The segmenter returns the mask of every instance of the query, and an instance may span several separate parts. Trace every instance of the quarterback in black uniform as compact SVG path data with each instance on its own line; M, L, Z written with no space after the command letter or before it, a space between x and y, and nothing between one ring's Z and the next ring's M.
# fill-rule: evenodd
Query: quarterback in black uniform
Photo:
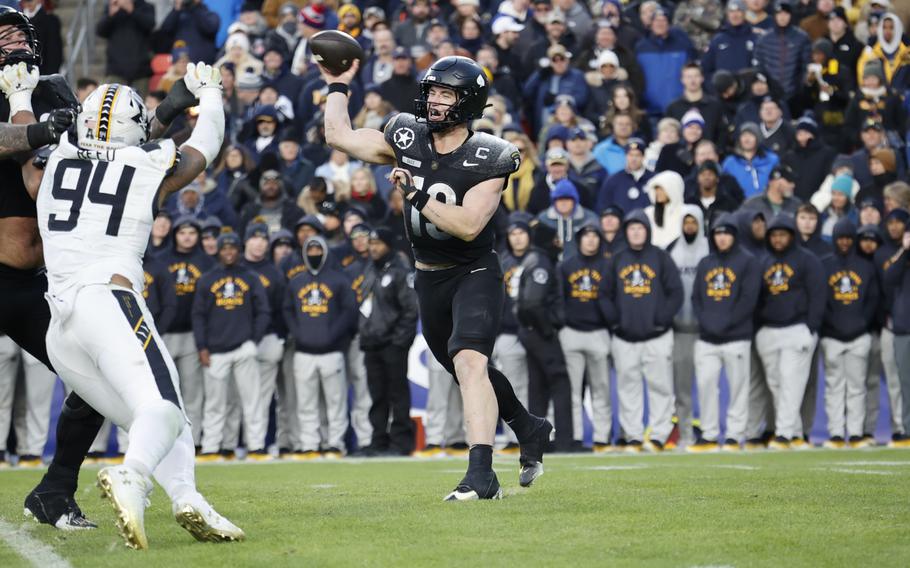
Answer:
M542 455L553 428L547 420L530 415L518 400L506 376L488 364L499 329L504 297L502 274L494 248L494 228L491 221L509 176L520 167L520 155L514 146L494 136L469 130L469 122L482 116L490 86L482 68L469 58L453 56L440 59L426 71L413 114L400 113L387 124L384 133L371 129L352 129L347 109L348 86L357 74L358 64L337 77L322 69L329 91L325 114L325 129L328 145L366 162L396 164L390 177L406 198L404 220L416 261L417 274L415 282L424 334L434 356L458 380L463 398L468 441L471 445L467 474L445 500L500 499L502 493L492 466L492 449L498 415L516 432L521 450L520 484L527 487L543 472Z

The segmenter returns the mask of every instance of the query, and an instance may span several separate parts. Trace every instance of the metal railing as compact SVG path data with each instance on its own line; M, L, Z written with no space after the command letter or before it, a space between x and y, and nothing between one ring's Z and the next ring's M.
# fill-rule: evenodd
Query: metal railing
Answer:
M70 22L66 34L66 58L60 73L70 80L75 80L74 74L85 76L89 74L91 59L94 55L95 41L95 21L97 0L78 0L78 5Z

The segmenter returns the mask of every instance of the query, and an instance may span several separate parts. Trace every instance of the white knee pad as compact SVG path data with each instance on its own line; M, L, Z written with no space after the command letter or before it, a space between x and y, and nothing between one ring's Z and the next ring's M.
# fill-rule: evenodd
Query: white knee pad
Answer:
M155 423L166 432L168 438L176 439L185 425L187 421L183 411L177 406L171 402L166 400L155 400L140 405L134 412L133 424L141 418Z

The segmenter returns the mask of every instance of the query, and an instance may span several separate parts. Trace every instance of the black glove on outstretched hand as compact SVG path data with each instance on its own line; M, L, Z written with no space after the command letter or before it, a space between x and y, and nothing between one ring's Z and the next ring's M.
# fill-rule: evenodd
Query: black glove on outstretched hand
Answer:
M188 89L183 78L182 78L173 85L165 99L160 103L155 112L155 116L160 123L164 125L169 125L173 120L187 109L198 105L199 101Z
M29 146L34 149L39 148L48 144L53 144L58 142L61 134L66 131L75 123L76 117L76 111L70 108L64 108L51 111L46 120L28 125L26 130Z

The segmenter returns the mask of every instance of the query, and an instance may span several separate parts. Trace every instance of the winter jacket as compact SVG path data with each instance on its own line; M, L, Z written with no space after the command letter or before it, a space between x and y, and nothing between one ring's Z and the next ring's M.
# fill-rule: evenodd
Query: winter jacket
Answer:
M192 306L192 326L196 345L199 350L207 349L212 353L224 353L234 350L247 341L259 342L268 328L271 312L265 290L257 274L244 266L218 266L207 272L198 280Z
M625 151L625 147L617 143L612 135L597 144L592 151L594 156L607 172L608 176L624 170L626 164Z
M515 300L515 312L517 321L522 328L535 330L546 339L554 338L559 329L563 327L565 319L563 304L561 301L560 282L555 269L548 257L539 249L533 248L521 258L520 273L518 277L518 291Z
M760 325L775 328L804 324L814 333L818 332L823 320L826 298L819 292L825 288L823 266L817 257L796 242L799 237L793 217L786 214L779 214L773 219L768 227L766 242L770 243L770 235L773 229L785 229L792 234L792 242L787 249L779 253L772 250L768 244L768 251L762 263L762 276L763 282L758 316Z
M698 322L700 340L715 344L751 340L753 333L754 312L759 298L760 284L759 261L740 244L741 233L735 215L724 214L713 224L711 228L724 227L735 236L733 247L724 253L715 250L699 261L693 282L692 297L692 308Z
M718 99L712 96L705 94L699 101L690 102L683 96L670 103L666 110L666 116L682 121L685 114L692 109L697 109L703 118L705 123L703 129L703 138L713 141L722 147L725 142L727 127L723 106Z
M597 217L594 213L586 209L579 204L579 198L577 190L569 180L561 180L551 193L551 204L560 198L567 197L575 200L575 207L569 216L565 217L558 213L553 205L538 215L537 220L541 225L554 231L556 237L564 244L564 252L574 251L574 247L565 246L573 240L578 228L587 223L597 223Z
M849 342L866 333L874 327L877 315L880 289L874 265L851 248L847 254L843 254L838 250L824 259L823 264L825 271L827 300L821 332L821 337L829 337L845 342ZM841 219L835 226L833 234L835 240L840 237L849 237L855 239L856 227L850 219Z
M555 76L550 69L539 69L533 72L523 87L523 95L529 109L532 113L531 118L536 131L543 122L544 113L552 107L555 97L559 95L571 95L574 99L577 110L584 109L588 102L590 90L582 72L577 69L569 68L563 76Z
M202 2L184 5L182 10L172 10L165 18L159 27L160 31L170 35L174 41L181 40L185 41L189 51L189 58L192 63L202 61L211 65L215 60L216 53L215 40L219 28L220 20L219 15L212 11Z
M890 308L890 316L891 328L895 335L910 335L910 265L910 255L905 249L895 262L891 263L885 271L885 290L891 289L892 302Z
M643 209L650 223L650 241L652 245L665 249L671 245L681 233L681 225L684 203L684 183L681 176L677 173L672 171L665 171L657 174L649 180L645 187L645 191L652 204ZM662 205L656 203L656 187L661 187L668 198L668 202Z
M667 36L662 38L649 34L638 41L635 47L638 61L645 77L645 91L642 98L646 109L651 116L660 116L671 102L682 94L682 86L678 79L684 66L696 56L694 46L686 34L678 28L671 27Z
M176 315L177 303L176 292L173 278L165 265L154 258L147 255L143 263L145 285L143 296L159 333L163 333L170 328Z
M327 258L331 255L323 237L313 236L306 241L304 251L312 243L318 243L324 252L318 266L311 265L309 259L304 257L305 270L300 271L289 281L283 304L283 316L290 335L294 338L297 351L312 354L321 354L344 351L354 333L357 320L357 306L349 277Z
M741 155L736 153L727 156L722 163L722 170L735 178L739 184L746 198L761 194L767 186L771 170L778 164L779 158L774 152L760 150L750 161Z
M775 25L773 29L759 38L756 44L754 52L754 58L760 68L779 84L785 94L784 98L788 99L794 96L802 84L811 55L811 43L807 34L793 25L783 28Z
M611 205L616 205L624 211L630 211L647 207L651 203L645 188L648 182L654 177L654 173L647 170L643 171L637 180L628 170L623 169L605 179L598 192L594 211L598 214Z
M616 319L616 313L611 300L613 294L609 287L614 283L610 277L610 262L599 250L592 257L578 253L558 265L557 272L560 279L565 316L565 326L580 331L591 331L609 328ZM594 225L596 231L600 236L600 230Z
M836 150L815 137L811 139L805 147L795 145L783 155L781 162L790 168L796 178L794 196L804 202L809 201L819 189L822 183L830 172L834 160L837 156Z
M892 13L886 13L879 22L875 43L864 48L857 62L857 77L861 78L866 63L872 60L878 60L882 62L885 75L886 83L890 84L894 76L900 68L907 65L910 60L910 46L904 42L904 27L901 19ZM885 19L889 19L894 23L892 45L884 45L882 28Z
M755 44L760 35L756 33L747 21L737 26L733 26L728 23L724 24L712 39L706 51L701 57L701 64L706 83L710 85L714 74L717 70L728 70L735 73L741 69L751 67Z
M701 208L691 205L682 205L681 227L687 215L697 220L698 230L690 243L683 232L673 243L668 250L671 258L679 271L683 287L683 304L674 321L674 329L680 332L693 333L698 331L698 323L692 301L692 297L697 269L701 260L709 254L709 243L704 231L704 221Z
M134 0L132 13L127 13L122 7L111 17L105 8L96 26L96 34L107 40L106 49L107 60L105 69L106 75L116 75L130 81L151 76L150 59L151 48L149 40L156 23L155 7L144 0Z
M410 347L416 335L416 328L418 316L417 299L412 283L411 271L398 254L392 251L379 261L369 261L365 269L362 290L364 298L360 306L358 327L360 340L360 346L363 351L377 351L389 346L405 349Z
M613 332L625 341L640 342L658 337L671 328L673 321L683 302L683 287L678 270L667 252L650 243L651 224L643 211L637 210L628 214L623 224L623 232L631 222L643 223L648 232L648 239L641 250L627 248L613 256L611 275L613 292L613 302L617 312L617 322Z

